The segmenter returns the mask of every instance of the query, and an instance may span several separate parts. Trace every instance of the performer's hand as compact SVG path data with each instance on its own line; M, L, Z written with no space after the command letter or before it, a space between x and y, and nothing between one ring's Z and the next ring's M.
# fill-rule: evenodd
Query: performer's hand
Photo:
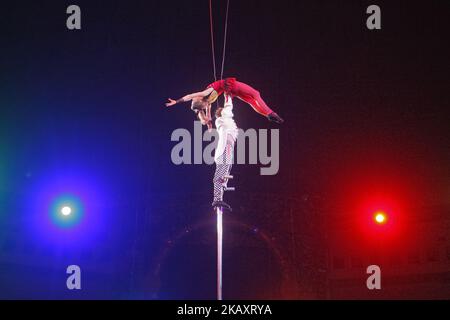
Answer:
M207 124L208 130L208 132L211 132L212 130L212 122L210 119Z
M177 103L176 100L174 100L170 98L168 98L168 102L165 103L166 107L169 107L175 105Z

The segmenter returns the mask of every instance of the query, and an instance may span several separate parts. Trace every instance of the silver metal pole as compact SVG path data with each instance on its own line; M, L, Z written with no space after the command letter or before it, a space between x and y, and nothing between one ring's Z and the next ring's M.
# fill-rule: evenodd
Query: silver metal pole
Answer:
M217 215L217 298L218 300L222 300L222 250L223 230L223 223L222 225L223 217L223 212L221 207L217 207L216 209Z

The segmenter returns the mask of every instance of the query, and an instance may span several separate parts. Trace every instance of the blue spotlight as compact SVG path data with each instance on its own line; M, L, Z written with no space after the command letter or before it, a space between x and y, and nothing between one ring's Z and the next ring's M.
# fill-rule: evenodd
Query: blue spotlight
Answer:
M44 243L50 246L63 246L67 248L78 248L90 246L101 238L106 224L102 218L105 208L105 195L109 193L101 182L104 178L99 178L94 174L73 168L46 173L41 176L37 176L34 183L30 183L27 192L30 198L26 203L32 222L27 225L34 240Z
M50 216L53 223L57 226L63 228L72 228L80 223L84 213L84 209L80 199L72 195L65 194L58 197L53 201L50 207Z
M67 206L65 206L61 208L61 214L65 216L67 216L71 214L72 212L72 211L71 207Z

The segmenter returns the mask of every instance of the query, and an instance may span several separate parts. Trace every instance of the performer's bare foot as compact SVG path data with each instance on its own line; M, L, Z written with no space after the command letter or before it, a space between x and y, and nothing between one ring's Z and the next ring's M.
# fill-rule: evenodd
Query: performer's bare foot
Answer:
M277 114L278 113L273 112L271 113L267 116L267 117L269 121L271 121L281 124L285 121Z
M232 209L231 206L226 203L227 202L221 201L214 201L212 204L212 206L215 210L217 207L221 207L223 209L229 210L231 213Z

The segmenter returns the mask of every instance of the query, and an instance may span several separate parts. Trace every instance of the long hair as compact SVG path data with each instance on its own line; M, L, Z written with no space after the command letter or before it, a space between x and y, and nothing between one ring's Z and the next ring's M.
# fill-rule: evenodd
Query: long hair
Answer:
M196 111L200 111L206 108L208 104L207 99L205 96L204 98L196 100L192 100L191 106L191 110Z

